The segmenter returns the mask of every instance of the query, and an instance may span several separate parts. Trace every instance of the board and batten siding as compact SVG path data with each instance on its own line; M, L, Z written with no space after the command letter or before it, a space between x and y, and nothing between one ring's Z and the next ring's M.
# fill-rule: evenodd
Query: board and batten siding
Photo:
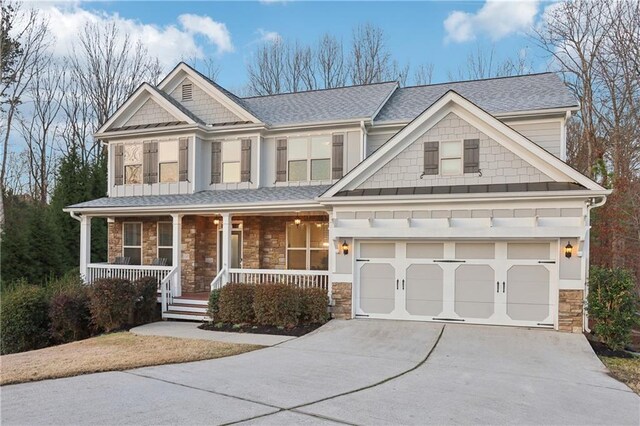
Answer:
M515 122L503 121L509 126L552 154L562 159L562 139L563 135L562 128L564 124L561 120L556 120L545 122Z

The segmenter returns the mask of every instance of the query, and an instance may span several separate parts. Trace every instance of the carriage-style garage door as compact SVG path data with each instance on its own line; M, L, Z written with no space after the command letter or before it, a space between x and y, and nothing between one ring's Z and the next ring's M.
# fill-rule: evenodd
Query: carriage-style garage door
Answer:
M557 243L536 241L528 242L418 242L360 241L357 245L356 276L356 316L361 317L468 322L473 323L552 327L555 321L557 286Z

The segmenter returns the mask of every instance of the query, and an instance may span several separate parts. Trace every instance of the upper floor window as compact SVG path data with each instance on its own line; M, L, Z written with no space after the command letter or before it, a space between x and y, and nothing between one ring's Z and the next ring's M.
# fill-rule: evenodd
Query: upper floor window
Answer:
M124 147L124 184L138 184L142 183L142 171L143 157L142 144L138 143L133 144L126 144Z
M159 142L158 151L159 181L163 183L170 183L178 181L178 141Z
M230 141L226 141L222 143L222 179L223 183L236 183L241 181L241 140L232 140Z
M300 181L329 180L331 175L331 135L321 135L317 136L296 138L289 138L287 147L288 159L287 168L289 181Z
M189 101L193 99L193 85L190 83L186 83L182 85L181 90L181 100L184 101Z
M433 175L452 176L461 175L465 173L476 173L480 172L479 155L480 148L479 139L466 139L464 140L455 140L436 142L424 142L424 170L423 175Z
M440 143L440 162L442 175L457 175L462 174L462 141L445 141Z
M211 142L211 184L228 183L250 182L251 178L251 149L252 143L251 139L232 139L234 140L214 141Z

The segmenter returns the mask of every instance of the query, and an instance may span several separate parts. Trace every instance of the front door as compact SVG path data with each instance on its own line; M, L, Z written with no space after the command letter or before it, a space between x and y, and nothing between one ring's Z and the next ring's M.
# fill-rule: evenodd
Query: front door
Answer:
M230 268L237 269L242 267L242 230L232 230L231 239L231 263ZM222 267L222 228L218 232L218 237L217 241L218 253L217 259L218 273Z

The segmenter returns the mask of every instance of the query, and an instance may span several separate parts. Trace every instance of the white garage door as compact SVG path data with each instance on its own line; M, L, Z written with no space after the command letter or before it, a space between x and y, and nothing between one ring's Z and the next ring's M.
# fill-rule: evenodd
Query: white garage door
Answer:
M356 245L357 255L356 317L468 322L472 323L552 327L555 321L556 265L557 242L416 242L361 241Z

